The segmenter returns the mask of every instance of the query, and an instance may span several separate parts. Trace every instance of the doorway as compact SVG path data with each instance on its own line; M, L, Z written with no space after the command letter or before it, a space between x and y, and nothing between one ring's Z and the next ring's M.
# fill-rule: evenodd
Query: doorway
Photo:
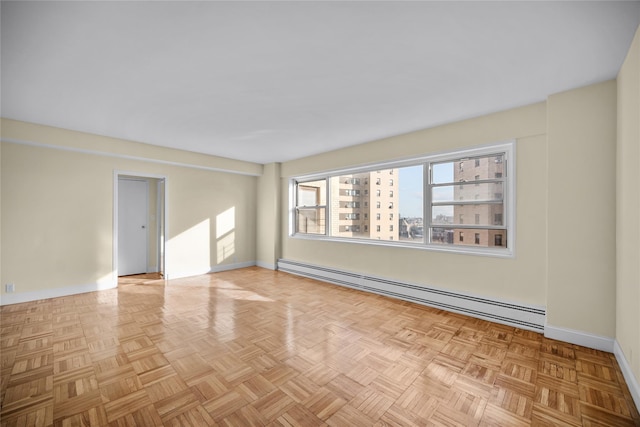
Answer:
M166 227L165 202L165 177L139 175L126 173L115 173L114 188L114 267L117 277L154 273L164 276L165 266L165 231Z

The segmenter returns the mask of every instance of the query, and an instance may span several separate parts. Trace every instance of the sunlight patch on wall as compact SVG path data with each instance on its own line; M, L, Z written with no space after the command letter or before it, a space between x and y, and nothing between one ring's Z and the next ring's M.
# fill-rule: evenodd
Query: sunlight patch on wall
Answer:
M211 268L210 263L210 220L206 219L169 240L167 244L171 258L171 268L173 271L186 272L193 274L204 274L209 272Z
M100 290L108 289L113 288L117 286L117 279L116 272L112 271L107 274L97 279L97 289Z
M218 239L235 229L235 207L232 207L216 216L216 239Z
M231 231L231 233L217 241L217 263L219 264L228 258L232 256L235 252L235 233Z
M231 207L217 216L216 219L217 261L218 265L235 254L235 207Z

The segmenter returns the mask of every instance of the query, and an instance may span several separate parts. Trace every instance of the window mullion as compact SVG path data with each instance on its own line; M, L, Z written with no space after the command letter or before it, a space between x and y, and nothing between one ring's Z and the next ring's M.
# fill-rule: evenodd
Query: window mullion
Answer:
M331 181L329 176L324 178L326 183L325 208L325 235L328 236L330 235L331 225L331 197L330 199L331 193Z
M433 177L432 162L428 162L424 164L423 195L424 200L423 215L423 244L432 244L432 219L433 215L432 210L432 187Z

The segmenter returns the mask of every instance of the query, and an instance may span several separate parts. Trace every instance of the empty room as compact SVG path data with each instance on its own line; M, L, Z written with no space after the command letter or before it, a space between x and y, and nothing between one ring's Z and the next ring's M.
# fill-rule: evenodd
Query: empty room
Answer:
M0 426L638 426L640 420L640 1L495 2L372 1L1 1L0 162Z

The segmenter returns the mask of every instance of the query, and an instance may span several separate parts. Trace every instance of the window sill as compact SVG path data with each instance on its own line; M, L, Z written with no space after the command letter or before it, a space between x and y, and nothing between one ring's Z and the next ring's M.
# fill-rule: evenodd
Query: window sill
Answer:
M300 234L293 234L288 236L293 239L333 242L357 244L403 248L457 254L481 256L511 259L515 258L515 252L511 249L496 249L457 245L451 245L447 246L438 244L426 244L421 242L393 241L388 241L342 237L334 237L322 235Z

